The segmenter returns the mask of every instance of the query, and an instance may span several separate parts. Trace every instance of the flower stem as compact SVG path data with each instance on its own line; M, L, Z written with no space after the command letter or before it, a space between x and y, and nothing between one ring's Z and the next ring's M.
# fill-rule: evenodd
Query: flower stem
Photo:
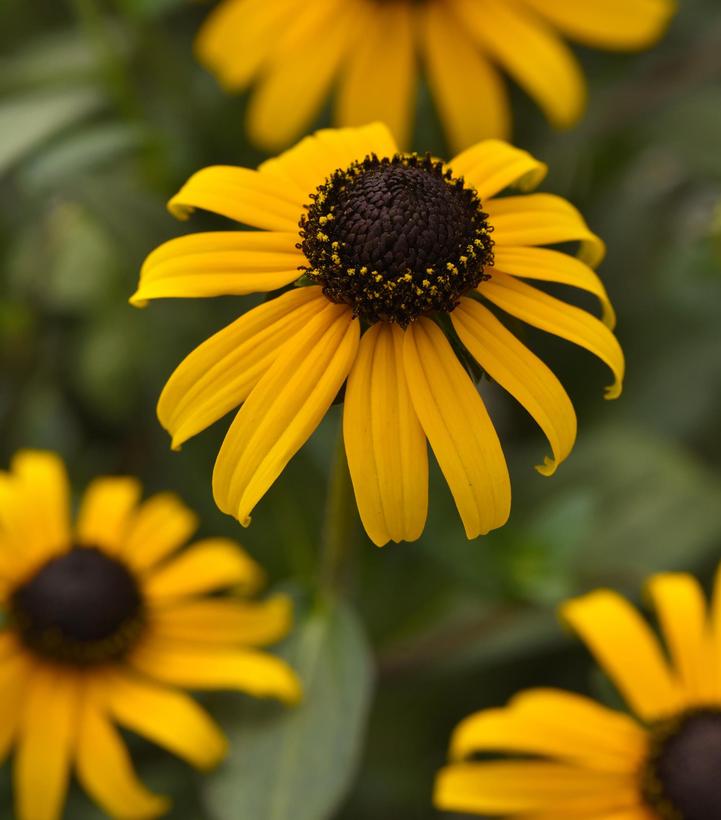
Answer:
M339 436L328 484L324 519L321 537L321 550L319 562L319 589L322 594L333 595L343 583L349 554L354 536L355 512L355 505L352 486L341 432Z

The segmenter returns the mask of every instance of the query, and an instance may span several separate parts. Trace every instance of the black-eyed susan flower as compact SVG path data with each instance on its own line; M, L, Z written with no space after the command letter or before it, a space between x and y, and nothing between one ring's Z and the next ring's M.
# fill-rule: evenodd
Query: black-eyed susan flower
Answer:
M531 188L545 176L545 166L526 153L499 141L482 142L447 164L427 156L399 154L387 127L377 124L361 128L321 131L257 170L213 166L196 173L170 202L171 212L184 219L195 208L206 209L261 230L193 234L166 242L147 258L132 302L139 306L154 298L243 294L298 285L246 313L192 352L171 376L159 399L158 415L176 447L240 404L221 449L212 480L218 506L247 526L254 507L317 426L346 382L342 431L361 519L375 544L418 538L425 524L428 486L427 439L450 486L469 539L502 525L510 513L510 483L502 449L479 392L454 350L461 349L522 403L546 433L553 455L538 469L548 475L570 453L576 435L576 416L567 394L553 373L500 322L492 307L587 348L609 365L616 377L607 396L620 394L624 357L611 329L614 318L605 290L592 268L603 257L604 245L567 201L548 194L495 197L509 185ZM603 307L603 321L536 288L524 280L561 282L595 293ZM540 245L580 242L579 259Z
M714 820L721 817L721 792L718 775L721 768L721 575L719 571L712 606L707 607L700 585L688 574L666 573L651 577L647 590L656 612L664 639L663 646L641 615L624 598L610 590L600 590L565 603L561 617L582 638L626 702L634 716L608 708L584 696L554 689L530 690L517 695L506 708L484 710L465 719L456 729L451 742L451 762L437 777L435 804L445 810L524 820Z
M280 639L289 628L291 614L288 600L281 596L261 602L208 594L230 587L250 593L263 580L259 566L231 540L212 538L196 542L178 555L173 555L196 528L196 516L169 493L156 495L139 505L140 486L133 478L96 478L83 496L75 525L71 523L69 486L62 462L52 453L25 451L15 456L10 472L0 474L0 583L5 619L0 635L0 752L4 758L15 746L14 775L18 820L55 820L60 817L71 771L85 789L112 817L141 819L161 815L168 801L149 792L138 780L116 724L149 738L202 770L213 766L225 755L225 737L204 709L177 687L200 689L233 689L294 702L300 697L298 680L284 662L255 648Z
M227 90L240 90L255 82L247 118L250 138L269 150L284 148L308 128L333 86L337 86L335 120L341 126L356 126L377 119L388 123L400 145L407 146L413 121L418 70L424 70L452 148L457 152L484 138L509 136L511 117L502 69L534 99L556 127L570 127L581 115L585 102L585 83L579 64L562 37L598 48L628 50L647 48L662 35L674 10L675 0L370 0L315 0L301 4L294 0L221 0L201 29L195 46L199 57Z

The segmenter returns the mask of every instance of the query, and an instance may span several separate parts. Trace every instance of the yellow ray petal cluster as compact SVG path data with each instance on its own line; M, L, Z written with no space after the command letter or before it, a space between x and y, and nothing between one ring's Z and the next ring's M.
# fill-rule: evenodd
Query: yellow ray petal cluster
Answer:
M580 65L564 38L602 49L634 50L647 48L662 36L675 10L675 0L423 0L317 0L299 5L291 0L222 0L209 16L197 36L197 57L229 91L255 86L248 113L248 132L258 144L272 151L287 146L308 127L336 83L335 119L340 126L357 126L376 119L387 123L401 146L407 146L413 124L416 88L419 74L426 76L451 146L456 152L486 137L509 137L511 114L503 73L507 74L532 97L555 127L568 127L578 120L585 106L586 89Z
M283 595L259 602L246 597L263 583L262 569L236 543L223 539L205 539L178 552L197 527L197 517L171 494L159 494L140 503L141 487L135 479L122 477L95 478L82 497L76 523L71 522L70 490L63 462L52 452L22 451L15 456L9 471L0 474L0 569L2 604L8 616L0 635L0 704L0 754L6 756L15 748L13 772L18 820L56 820L60 815L72 771L89 794L111 817L153 818L167 811L168 799L150 793L138 779L117 725L142 735L204 770L217 764L225 754L226 740L217 724L182 688L235 690L294 703L300 696L299 681L285 662L258 649L282 638L291 626L291 602ZM81 618L81 632L103 620L103 603L87 588L94 609L80 613L83 576L65 574L57 597L52 600L47 580L49 568L80 554L89 554L132 579L140 597L136 607L141 626L120 652L90 662L61 652L68 627L68 606ZM36 635L37 622L28 618L37 610L45 631ZM45 572L45 586L32 585Z
M682 573L662 573L648 579L647 596L655 609L663 642L659 639L640 613L620 595L605 588L566 602L561 609L562 620L582 639L631 709L633 717L610 709L581 695L554 689L528 690L514 697L506 707L483 710L464 719L452 734L449 765L438 773L434 801L440 809L511 819L565 817L582 820L663 820L667 817L687 817L672 801L677 798L692 806L703 805L704 795L717 793L717 776L706 760L683 759L671 794L664 792L663 776L669 777L668 761L658 781L648 781L660 749L669 736L683 732L683 727L710 715L704 748L713 755L709 731L721 736L721 680L718 675L721 622L717 619L721 598L721 568L717 577L712 607L707 607L701 587L693 577ZM478 755L504 755L504 760L473 760Z

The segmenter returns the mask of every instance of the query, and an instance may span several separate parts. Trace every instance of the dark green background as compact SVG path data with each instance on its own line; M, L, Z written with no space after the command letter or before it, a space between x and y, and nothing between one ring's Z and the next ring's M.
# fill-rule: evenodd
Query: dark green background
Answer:
M557 626L553 608L565 597L605 583L636 596L648 572L673 568L691 569L709 583L721 549L721 19L717 0L688 0L664 42L647 54L619 55L578 50L590 80L590 108L581 125L567 134L553 133L527 98L515 91L516 142L551 164L543 189L570 197L610 247L601 273L619 314L618 334L629 360L626 391L617 403L603 402L602 389L610 377L602 365L580 349L520 326L514 328L557 372L578 407L579 446L553 479L532 471L547 449L540 433L520 409L494 385L481 386L509 457L515 503L508 527L476 542L466 542L446 486L434 471L428 527L420 542L377 549L357 530L349 547L342 588L345 604L313 604L323 506L339 417L337 407L257 508L251 529L243 531L214 507L209 485L213 460L228 421L222 421L174 454L155 417L154 404L167 375L190 349L258 299L166 301L139 312L126 305L145 254L173 234L223 225L205 214L182 226L165 213L164 202L194 170L211 163L253 165L263 157L243 140L244 98L225 96L191 57L192 38L208 7L175 0L32 0L5 0L0 11L0 419L3 466L20 446L51 447L66 457L77 490L99 472L139 474L148 490L173 489L202 514L203 533L235 535L269 570L274 583L291 585L300 600L299 632L285 649L310 681L308 702L301 717L233 695L213 698L210 706L233 736L235 754L215 777L198 780L169 755L133 740L141 776L176 797L176 820L301 820L435 817L430 800L434 771L442 764L450 731L461 717L530 685L562 685L614 699L582 649ZM421 90L415 148L448 156L428 94ZM81 820L99 816L81 794L73 792L66 817ZM595 310L581 295L559 290L566 297ZM370 666L376 686L368 715ZM346 789L358 750L361 764Z

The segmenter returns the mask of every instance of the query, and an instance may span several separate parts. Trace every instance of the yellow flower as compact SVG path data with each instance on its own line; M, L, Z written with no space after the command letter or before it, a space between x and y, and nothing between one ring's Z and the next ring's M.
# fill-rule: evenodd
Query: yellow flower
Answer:
M338 125L357 126L376 119L387 122L402 147L409 142L415 106L417 73L422 64L452 149L458 151L485 137L509 137L511 118L505 84L498 70L503 69L533 98L556 127L569 127L583 114L586 90L581 68L562 36L599 48L626 50L647 48L662 35L675 9L675 0L424 0L314 0L300 4L297 0L222 0L201 29L195 46L199 58L228 90L240 90L255 82L248 115L248 131L253 140L270 151L286 147L310 126L333 86L338 86L334 117Z
M469 539L504 524L509 514L510 486L503 452L481 397L453 348L461 349L524 405L548 436L553 455L538 469L549 475L571 450L576 434L575 412L561 384L546 366L505 328L486 303L586 348L606 362L616 375L608 397L620 394L624 356L611 330L614 315L602 284L591 268L602 259L604 247L569 202L548 194L494 198L499 191L514 183L526 189L541 181L547 168L526 153L499 141L484 141L455 158L449 166L429 157L399 154L387 127L377 124L362 128L321 131L257 170L213 166L196 173L170 202L170 210L181 219L200 207L262 230L193 234L165 243L148 256L132 304L162 297L195 297L270 291L290 285L303 274L300 285L252 309L196 349L174 372L161 394L157 412L175 447L241 404L220 451L212 480L217 505L247 526L253 508L315 429L346 382L343 427L347 455L360 515L374 543L418 539L426 520L428 483L427 438L448 481ZM559 282L592 292L601 300L606 323L527 284L524 279ZM538 245L580 241L580 259Z
M570 601L562 607L562 618L583 639L636 717L612 710L580 695L552 689L529 690L516 696L506 708L488 709L468 717L456 729L451 742L451 763L438 774L434 801L440 809L527 820L710 820L721 817L721 792L718 781L721 757L721 569L709 612L700 585L688 574L668 573L651 577L647 589L665 639L663 647L639 613L621 595L603 589ZM493 754L503 754L503 760L487 759Z
M278 640L289 629L291 614L288 600L280 596L261 603L208 595L223 588L236 587L251 593L263 579L259 566L233 542L218 537L199 541L175 557L170 557L196 529L196 516L171 494L158 494L138 506L140 487L135 479L103 477L92 482L82 500L74 528L71 523L68 480L61 460L50 452L23 451L14 456L11 472L0 474L0 589L7 620L0 633L0 752L5 757L15 745L14 776L18 820L56 820L61 814L70 771L74 770L82 786L112 817L156 818L168 808L168 801L147 791L137 778L116 723L148 738L204 770L217 764L225 753L226 739L208 714L177 686L199 689L233 689L295 703L300 693L296 677L283 661L252 648Z

